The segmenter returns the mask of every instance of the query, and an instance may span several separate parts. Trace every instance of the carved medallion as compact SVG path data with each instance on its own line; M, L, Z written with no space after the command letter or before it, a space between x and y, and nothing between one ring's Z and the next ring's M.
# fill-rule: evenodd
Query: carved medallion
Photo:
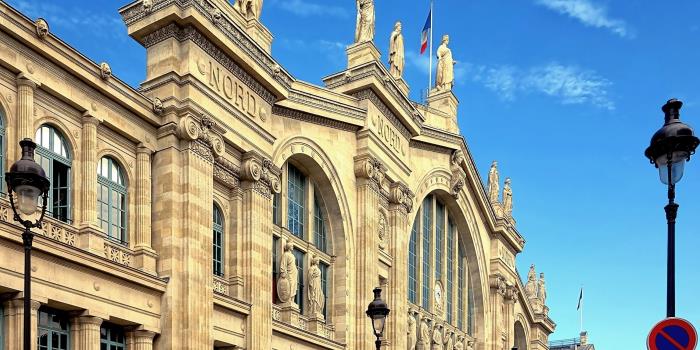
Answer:
M386 249L388 245L388 241L387 224L385 214L380 212L378 226L379 245L380 249L385 250L387 250Z

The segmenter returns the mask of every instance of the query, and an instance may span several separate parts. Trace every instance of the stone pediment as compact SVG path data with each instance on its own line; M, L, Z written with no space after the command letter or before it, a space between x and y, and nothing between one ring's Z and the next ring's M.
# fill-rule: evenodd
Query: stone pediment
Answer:
M247 33L240 23L240 19L236 19L232 9L224 7L229 6L214 0L159 0L149 7L144 6L143 1L138 0L119 9L123 20L127 26L129 35L147 48L155 42L160 41L173 36L177 29L192 28L188 31L194 32L218 49L229 58L234 61L262 85L274 94L277 100L287 97L292 84L295 80L287 71L282 68L270 54L268 49L262 46ZM178 28L172 27L173 22Z

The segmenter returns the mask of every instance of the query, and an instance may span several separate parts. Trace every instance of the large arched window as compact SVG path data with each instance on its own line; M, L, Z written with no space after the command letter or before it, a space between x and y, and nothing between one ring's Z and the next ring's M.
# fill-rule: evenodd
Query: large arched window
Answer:
M214 275L219 276L223 276L224 272L223 243L224 229L224 225L223 214L220 208L215 204L213 206L213 267L213 271Z
M294 246L292 253L295 257L298 271L297 293L294 301L299 307L302 314L310 315L306 287L311 259L315 256L319 261L318 265L321 272L320 280L325 299L323 313L327 322L329 321L329 307L328 302L331 298L329 288L332 265L331 252L331 240L325 205L316 183L310 179L307 172L300 166L288 162L283 168L282 181L283 179L282 193L273 198L273 223L279 228L274 230L273 245L273 271L272 276L273 298L275 303L279 302L276 289L278 276L279 260L284 252L282 242L287 241Z
M98 186L97 190L98 220L103 231L109 239L115 240L123 243L127 242L126 226L127 222L127 203L126 199L127 191L122 169L118 163L113 159L109 157L102 157L98 165L97 173L97 180Z
M68 222L72 220L70 213L71 209L70 205L71 167L71 157L68 151L68 145L63 135L53 127L45 124L36 131L35 140L37 144L36 153L38 157L37 161L45 171L51 182L50 186L49 199L47 210L47 214L61 221Z
M439 312L447 322L464 331L468 331L464 321L466 317L472 317L468 309L473 304L468 301L467 284L466 257L456 224L444 202L434 195L430 195L423 200L411 229L408 250L408 301L424 310L435 314Z

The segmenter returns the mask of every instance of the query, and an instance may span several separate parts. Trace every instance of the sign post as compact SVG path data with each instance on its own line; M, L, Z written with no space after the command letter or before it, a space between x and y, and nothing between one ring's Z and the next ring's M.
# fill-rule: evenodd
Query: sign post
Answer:
M648 350L695 350L698 339L697 331L691 323L683 319L674 317L667 318L656 324L652 329L648 337L647 342Z

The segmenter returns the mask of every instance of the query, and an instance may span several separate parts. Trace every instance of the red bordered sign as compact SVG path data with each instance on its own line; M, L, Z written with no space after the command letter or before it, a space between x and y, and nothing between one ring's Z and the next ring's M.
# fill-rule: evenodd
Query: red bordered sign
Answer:
M697 331L691 323L681 318L668 318L656 324L652 329L647 340L647 345L649 350L695 350L698 339Z

